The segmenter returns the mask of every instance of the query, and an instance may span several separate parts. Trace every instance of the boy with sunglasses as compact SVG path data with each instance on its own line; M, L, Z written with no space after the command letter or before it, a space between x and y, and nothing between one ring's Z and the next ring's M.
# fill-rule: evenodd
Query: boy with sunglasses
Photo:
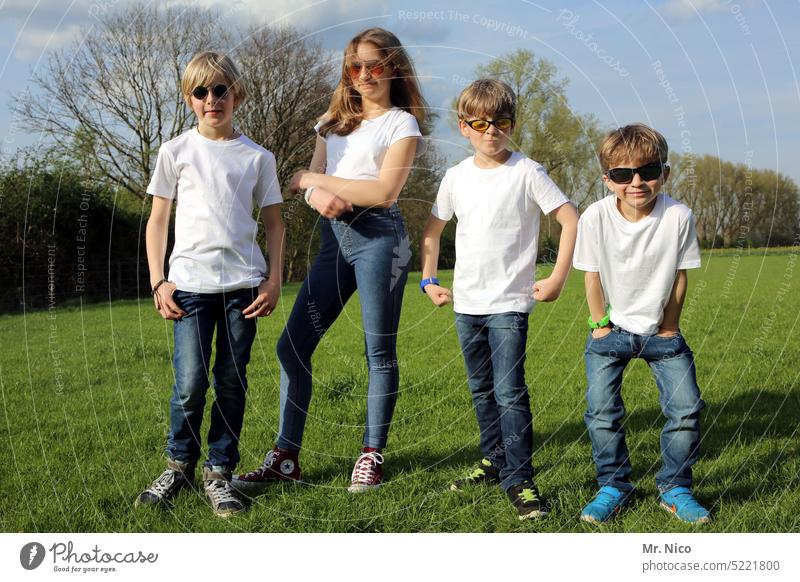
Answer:
M481 79L468 86L458 98L459 129L474 148L474 154L446 172L424 231L421 246L423 277L419 287L439 308L451 301L451 292L436 279L440 239L444 227L453 216L457 217L455 270L452 296L456 315L456 327L465 362L480 434L480 447L483 457L465 477L452 483L450 488L456 491L481 482L499 483L516 509L520 520L547 516L549 509L534 483L532 461L532 418L524 370L529 315L536 301L553 301L559 296L569 272L579 218L574 207L546 173L543 167L519 152L507 150L514 124L515 96L509 85L497 80ZM535 282L540 212L553 215L562 227L557 261L550 277Z
M256 332L256 318L272 314L281 291L284 227L280 212L281 198L274 155L233 129L232 113L246 96L237 68L227 56L205 51L192 58L182 77L183 97L198 119L198 125L162 145L148 190L153 202L146 233L148 259L154 306L164 319L174 321L174 355L175 381L170 407L170 427L167 443L167 469L136 499L136 505L168 506L182 489L193 485L195 468L200 456L200 430L205 406L212 341L216 327L216 351L213 372L215 395L208 435L208 455L203 467L203 488L215 514L224 518L246 509L242 499L231 483L231 474L239 459L238 446L245 406L246 370ZM172 201L177 200L174 247L169 262L169 280L163 272ZM256 241L257 227L252 208L258 208L266 230L269 270Z
M573 266L585 272L585 287L590 314L588 324L591 329L585 348L588 408L584 418L591 441L600 490L581 512L581 520L600 524L614 517L630 500L634 490L623 422L625 411L621 393L623 371L632 357L645 359L655 376L661 408L667 420L661 434L662 466L656 476L661 506L687 523L710 522L710 514L692 495L692 467L698 457L700 438L699 416L704 406L696 380L694 357L679 330L679 319L687 287L686 269L700 268L700 256L693 216L689 208L659 191L669 176L667 141L660 133L642 124L632 124L610 132L603 141L598 155L604 172L603 181L612 194L590 206L580 220Z

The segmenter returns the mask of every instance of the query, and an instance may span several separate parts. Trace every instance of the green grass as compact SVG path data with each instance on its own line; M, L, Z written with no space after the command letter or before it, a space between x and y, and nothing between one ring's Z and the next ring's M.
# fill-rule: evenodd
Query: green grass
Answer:
M320 346L314 361L316 381L301 460L309 486L278 486L257 501L248 514L226 521L215 518L199 492L181 495L172 512L133 509L133 499L164 467L163 450L171 385L171 328L155 315L149 301L57 307L53 315L46 312L0 317L0 405L0 438L3 462L0 531L218 532L497 531L590 532L594 529L579 522L576 515L595 489L590 447L583 423L583 353L586 314L581 273L573 273L559 302L539 305L532 317L526 370L534 415L535 461L540 489L555 509L546 521L521 523L498 487L484 487L462 494L449 493L445 487L477 458L477 431L450 309L436 310L417 290L418 275L412 275L406 291L399 343L401 390L384 465L389 482L379 491L353 497L345 489L360 444L366 399L365 370L358 304L354 299ZM704 254L704 268L693 272L681 326L696 354L699 380L708 408L704 417L703 457L695 467L695 491L713 510L717 521L701 530L715 532L795 532L800 530L800 456L797 421L800 416L800 383L798 379L798 255L722 257ZM684 532L698 529L680 523L657 506L653 478L659 464L658 437L662 424L655 385L644 362L635 362L627 369L624 387L629 445L640 494L631 508L602 530L614 532ZM250 389L241 448L244 470L257 466L276 436L279 371L273 349L298 287L288 284L277 313L261 321L249 371Z

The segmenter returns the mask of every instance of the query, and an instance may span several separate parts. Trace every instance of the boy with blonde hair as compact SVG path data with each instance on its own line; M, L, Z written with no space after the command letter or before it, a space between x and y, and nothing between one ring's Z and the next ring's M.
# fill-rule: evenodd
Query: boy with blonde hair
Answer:
M621 393L623 371L632 357L646 360L656 379L662 411L667 419L661 434L662 466L656 476L661 506L684 521L694 523L710 522L710 514L692 495L692 466L697 459L700 441L700 412L704 407L697 384L693 354L681 334L678 323L687 287L686 269L700 268L700 256L693 216L689 208L660 191L669 176L667 141L660 133L642 124L631 124L611 132L604 138L599 155L605 185L612 194L590 206L580 219L573 266L584 271L590 331L585 350L588 409L584 417L592 445L600 489L594 499L583 508L580 519L594 523L607 522L629 502L634 489L630 481L631 470L623 422L625 411Z
M421 246L423 278L419 287L439 308L453 300L458 333L479 428L482 459L468 475L450 485L454 491L481 482L499 483L516 509L520 520L546 516L550 509L534 484L532 460L532 418L524 370L529 315L536 301L553 301L559 296L569 272L578 221L577 211L538 163L507 148L514 127L516 98L513 91L505 82L481 78L464 89L458 100L459 129L474 148L474 154L446 172L424 231ZM534 283L541 211L555 217L562 227L557 261L551 275ZM456 261L452 295L436 278L441 232L454 215L458 220L456 234Z
M215 514L224 518L246 509L242 499L231 485L231 473L239 460L238 445L245 407L246 369L256 331L256 318L270 315L280 297L285 229L280 214L281 193L278 185L274 155L235 130L232 124L233 111L246 97L237 68L228 56L203 51L192 59L181 78L184 99L197 117L198 125L162 145L148 190L153 202L146 233L148 259L154 306L164 319L174 320L174 357L175 379L170 408L170 427L167 444L167 469L136 499L136 505L168 505L183 488L193 485L195 466L200 457L200 429L204 410L213 337L216 328L216 353L213 371L215 395L208 438L208 456L203 468L203 488ZM163 270L172 202L177 199L174 246L169 262L169 280ZM256 242L257 226L252 210L258 208L266 230L269 269Z

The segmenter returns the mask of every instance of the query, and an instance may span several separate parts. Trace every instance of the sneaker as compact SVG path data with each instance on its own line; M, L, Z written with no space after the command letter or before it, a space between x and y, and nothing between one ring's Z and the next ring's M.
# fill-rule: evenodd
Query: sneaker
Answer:
M626 493L612 486L603 486L589 503L581 510L580 519L583 521L596 524L600 524L608 521L614 517L629 501L631 492Z
M226 518L246 510L246 506L236 490L231 485L231 474L228 472L220 472L214 471L209 467L203 467L203 482L205 493L215 514L220 517Z
M272 484L285 481L300 482L302 476L298 461L298 452L281 449L276 447L267 454L261 467L248 473L240 475L234 475L232 481L233 487L243 494L249 497L254 497L263 493Z
M548 515L550 510L546 500L541 497L536 487L532 481L527 480L513 486L507 491L507 495L517 510L519 520L544 517Z
M450 485L450 491L461 491L466 487L488 482L500 484L499 473L499 469L493 466L489 459L483 458L465 477L453 481Z
M382 469L380 466L385 460L379 451L368 451L361 454L355 464L351 477L351 484L348 489L349 492L354 493L362 492L380 487L383 479Z
M675 487L660 494L660 506L677 517L684 522L693 523L707 523L711 521L711 516L709 511L701 505L693 495L690 489L683 487Z
M135 502L135 506L148 506L159 505L169 507L172 501L182 489L194 487L194 480L195 462L183 463L169 459L167 463L168 467L159 477L152 482L149 488L139 494Z

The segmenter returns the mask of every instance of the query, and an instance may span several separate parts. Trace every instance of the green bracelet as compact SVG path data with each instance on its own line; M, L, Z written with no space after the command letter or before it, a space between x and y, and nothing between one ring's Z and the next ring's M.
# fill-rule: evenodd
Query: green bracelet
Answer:
M588 320L588 325L590 329L596 329L608 326L610 323L610 305L606 306L605 314L603 318L597 322L594 322L590 314Z

